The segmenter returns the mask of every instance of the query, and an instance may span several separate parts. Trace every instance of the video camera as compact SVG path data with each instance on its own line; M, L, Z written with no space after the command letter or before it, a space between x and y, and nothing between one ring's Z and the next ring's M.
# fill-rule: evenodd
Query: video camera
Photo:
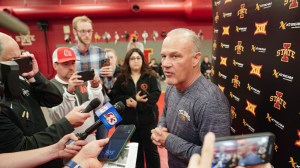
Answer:
M3 61L5 62L0 62L0 97L3 98L8 98L19 99L20 97L21 90L19 84L19 74L20 74L19 70L19 66L16 61Z

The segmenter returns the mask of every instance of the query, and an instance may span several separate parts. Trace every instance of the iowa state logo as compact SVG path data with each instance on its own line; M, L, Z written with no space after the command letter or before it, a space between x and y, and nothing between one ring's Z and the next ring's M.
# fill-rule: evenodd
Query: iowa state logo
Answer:
M247 100L246 99L246 103L247 105L245 109L246 110L255 116L256 116L256 112L255 112L257 105L254 104Z
M278 50L277 51L277 55L275 56L281 56L281 61L284 62L289 62L289 57L293 58L294 60L295 58L295 56L296 52L290 49L292 45L291 43L283 43L283 48Z
M254 75L260 78L261 78L261 73L262 65L256 65L252 63L251 64L251 68L252 68L249 74Z
M29 33L25 35L20 34L20 36L15 36L17 42L21 42L21 46L31 46L33 41L37 41L35 39L35 35L30 35L30 33Z
M245 4L241 4L240 7L240 8L237 13L237 17L238 15L240 19L243 19L247 13L247 9L245 8Z
M237 54L241 55L242 52L244 52L244 46L242 46L242 41L238 41L237 44L238 45L236 45L234 50L235 50Z
M281 97L283 97L283 93L279 91L276 91L276 95L272 96L270 96L270 102L274 102L274 103L273 107L279 110L281 110L281 106L285 109L286 109L286 105L287 105L286 101L283 101L285 100Z
M289 9L293 9L298 7L298 0L284 0L284 6L289 5Z
M222 37L224 35L228 35L229 37L229 34L230 26L223 26L223 28Z
M255 25L256 29L254 33L254 35L260 34L265 35L267 34L266 27L268 23L268 21L261 23L255 22Z
M234 75L234 78L232 79L233 87L237 88L240 87L240 81L238 80L239 76L238 75Z

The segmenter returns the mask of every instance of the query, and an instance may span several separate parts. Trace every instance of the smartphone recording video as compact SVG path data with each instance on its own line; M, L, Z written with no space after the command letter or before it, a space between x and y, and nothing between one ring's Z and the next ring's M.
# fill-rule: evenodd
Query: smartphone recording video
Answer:
M212 165L212 168L234 168L238 166L246 166L262 164L270 162L272 157L273 149L274 142L275 138L274 134L270 133L259 133L255 134L243 135L217 138L214 147L214 157Z
M106 59L101 60L101 67L110 66L110 59L108 58Z
M111 137L109 141L104 147L98 156L98 160L112 161L116 161L119 157L124 148L133 134L135 130L135 125L119 125Z
M81 76L82 77L78 79L80 80L83 80L85 82L89 80L93 80L95 75L94 70L90 70L92 71L86 71L80 72L77 74Z
M26 57L24 58L19 58L14 60L19 66L19 73L20 75L26 72L28 72L32 71L32 58L30 57Z

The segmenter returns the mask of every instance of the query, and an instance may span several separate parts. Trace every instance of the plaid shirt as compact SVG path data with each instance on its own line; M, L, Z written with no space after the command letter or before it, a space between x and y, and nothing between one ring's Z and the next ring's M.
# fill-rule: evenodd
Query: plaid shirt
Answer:
M97 46L91 45L90 46L86 54L84 55L81 53L77 46L75 46L71 47L72 51L73 49L75 53L78 61L76 61L76 70L77 72L90 70L93 69L94 69L96 75L100 76L101 62L101 60L106 59L108 59L108 56L106 52L101 48ZM104 83L104 87L108 90L112 88L113 87L113 83L112 78L109 78L105 77L104 79L103 77Z
M85 71L93 69L95 70L95 74L100 75L101 61L101 60L109 58L106 52L101 48L97 46L91 45L90 46L86 54L85 55L81 53L77 46L74 46L70 48L75 51L76 56L79 61L76 61L76 71L80 72L81 71Z

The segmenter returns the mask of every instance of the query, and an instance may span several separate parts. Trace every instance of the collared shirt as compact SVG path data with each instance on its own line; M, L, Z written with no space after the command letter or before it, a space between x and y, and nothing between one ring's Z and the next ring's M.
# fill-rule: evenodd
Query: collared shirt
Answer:
M77 45L70 48L75 51L76 56L79 61L76 61L76 71L85 71L94 69L96 75L100 76L101 60L106 59L108 59L108 56L106 52L101 48L97 46L91 45L90 45L86 54L81 53Z

